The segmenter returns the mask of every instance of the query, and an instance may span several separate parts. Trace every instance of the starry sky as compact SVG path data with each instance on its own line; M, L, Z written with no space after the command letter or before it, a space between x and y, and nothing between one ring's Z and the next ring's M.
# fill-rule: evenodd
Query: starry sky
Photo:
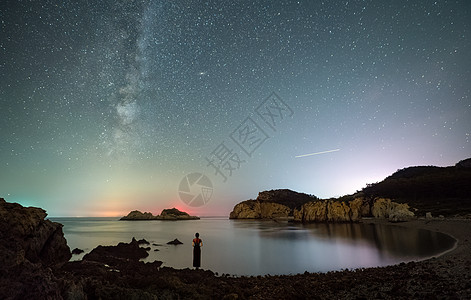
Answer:
M227 215L236 203L257 196L258 192L269 189L287 188L325 198L353 193L370 183L380 181L398 169L415 165L451 165L471 156L471 2L466 0L450 1L215 1L121 1L12 1L0 3L0 197L29 206L39 206L47 210L50 216L121 216L135 209L159 213L164 208L175 207L200 216ZM181 199L181 191L191 195L198 193L203 176L209 196L202 203Z

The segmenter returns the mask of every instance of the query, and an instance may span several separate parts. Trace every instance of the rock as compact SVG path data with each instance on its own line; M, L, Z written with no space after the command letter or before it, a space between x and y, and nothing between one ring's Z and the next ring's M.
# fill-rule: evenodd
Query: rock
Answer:
M197 220L201 218L194 216L190 216L188 213L180 211L175 208L171 209L164 209L160 215L156 216L149 212L145 212L143 213L137 210L131 211L128 215L121 218L120 220L133 220L131 221L138 220Z
M432 219L433 218L431 212L427 212L425 215L425 218L428 219Z
M233 210L230 214L230 219L257 219L261 218L261 213L260 202L255 200L246 200L236 205Z
M31 207L26 208L16 203L9 203L0 197L0 245L4 247L8 252L12 252L15 257L23 256L20 261L27 260L33 263L40 263L46 266L52 266L61 265L66 262L71 258L71 254L63 233L61 224L44 219L47 215L43 209ZM3 266L10 265L11 263L2 259L6 256L1 256L0 261Z
M350 215L351 221L355 222L360 220L363 216L367 216L369 213L369 207L368 203L363 199L365 198L355 198L354 200L349 203L349 204L351 211L351 217Z
M288 207L284 205L276 203L265 202L261 202L260 205L260 215L262 219L284 218L287 218L291 213L291 209Z
M0 298L5 299L62 299L60 285L60 280L56 278L53 272L65 263L71 258L70 248L68 247L62 231L62 225L45 219L47 215L43 209L31 207L24 207L16 203L9 203L0 197Z
M246 200L236 205L230 215L230 219L267 219L288 218L293 216L295 209L300 209L303 204L317 199L317 197L302 193L298 193L287 189L280 189L278 190L273 190L260 192L256 200Z
M164 209L159 216L155 216L157 220L199 220L200 218L196 216L191 216L187 213L174 208L170 209Z
M71 255L76 255L80 254L84 252L84 250L78 248L74 248L76 249L73 249L71 253L73 254Z
M131 211L128 215L121 218L120 220L154 220L155 218L152 213L148 212L145 212L143 213L137 210L133 210L135 211Z
M337 199L321 200L312 196L287 190L273 190L260 193L256 200L247 200L237 204L230 214L230 219L267 219L288 218L293 217L294 221L305 222L356 222L367 216L373 216L377 218L385 218L392 222L398 222L408 220L414 217L414 213L410 211L408 204L401 204L393 202L389 199L383 198L365 198L362 194ZM347 202L342 200L347 198Z
M167 242L167 244L173 245L177 245L184 244L177 239L175 239L172 241Z
M294 215L294 220L302 222L323 222L327 221L327 201L313 201L303 205L300 211L296 211Z
M149 245L150 244L147 240L143 239L139 240L136 242L140 245L145 244L145 245Z
M347 222L351 221L350 212L351 211L349 205L344 202L336 201L329 201L328 203L327 218L329 222Z
M382 218L387 219L393 222L406 221L411 219L415 217L414 213L409 210L409 204L401 204L393 202L389 199L383 198L379 198L374 200L372 208L372 215L376 218Z
M113 266L119 264L124 260L125 261L131 260L132 261L139 261L139 259L144 258L148 256L146 249L140 247L138 242L134 237L130 243L124 243L122 242L115 246L104 246L100 245L93 249L90 253L86 254L83 258L84 261L94 261L104 263Z
M303 205L300 210L295 210L294 217L294 221L305 222L355 222L360 220L362 216L366 215L363 207L366 205L363 198L355 198L354 200L349 202L332 200L321 200L309 202Z

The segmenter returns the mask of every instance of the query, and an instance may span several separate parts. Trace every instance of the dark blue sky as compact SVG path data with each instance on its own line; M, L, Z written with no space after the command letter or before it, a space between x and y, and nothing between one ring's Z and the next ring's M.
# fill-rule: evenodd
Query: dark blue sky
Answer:
M255 196L264 189L288 188L322 197L338 196L355 192L369 183L378 181L400 168L415 165L450 165L471 156L471 73L470 44L471 5L468 1L68 1L3 1L0 5L1 30L0 49L0 196L26 205L42 206L52 215L123 215L133 208L158 213L164 208L176 206L199 215L227 215L235 203ZM187 205L180 199L181 179L194 171L206 175L214 188L205 206ZM331 150L335 151L299 158L295 156Z

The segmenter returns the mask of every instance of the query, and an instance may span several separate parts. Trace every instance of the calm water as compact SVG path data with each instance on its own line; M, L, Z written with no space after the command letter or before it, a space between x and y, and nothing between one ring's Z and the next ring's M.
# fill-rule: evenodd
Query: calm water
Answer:
M202 251L202 268L211 270L220 274L248 275L283 274L293 274L306 272L321 272L351 268L381 266L419 259L436 255L453 247L455 240L447 235L424 230L409 229L388 225L342 224L313 224L305 225L271 221L229 220L225 218L205 218L194 221L120 221L116 218L50 218L63 224L65 236L71 249L80 248L88 252L98 245L115 245L120 242L128 242L134 237L138 239L144 238L151 243L160 244L161 246L151 245L150 255L145 261L161 260L165 266L180 268L192 267L192 248L191 243L195 232L199 232L204 244ZM176 238L185 244L176 246L165 244ZM73 257L79 260L83 255Z

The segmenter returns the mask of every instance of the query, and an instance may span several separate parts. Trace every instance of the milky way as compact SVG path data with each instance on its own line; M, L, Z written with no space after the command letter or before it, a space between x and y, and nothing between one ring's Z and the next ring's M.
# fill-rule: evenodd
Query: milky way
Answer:
M150 1L69 1L58 3L47 1L9 1L1 3L0 79L0 196L24 204L44 207L53 215L121 215L131 209L152 210L178 206L202 215L215 214L226 215L236 202L254 197L264 189L288 188L322 197L329 197L352 193L370 183L378 181L400 168L412 165L450 165L470 156L471 112L471 41L471 3L467 1ZM186 206L179 198L179 184L185 176L194 172L206 175L214 189L211 200L201 207ZM269 123L277 106L280 113L277 127ZM294 158L307 153L319 153L330 149L342 149L331 153ZM264 114L259 110L272 109Z

